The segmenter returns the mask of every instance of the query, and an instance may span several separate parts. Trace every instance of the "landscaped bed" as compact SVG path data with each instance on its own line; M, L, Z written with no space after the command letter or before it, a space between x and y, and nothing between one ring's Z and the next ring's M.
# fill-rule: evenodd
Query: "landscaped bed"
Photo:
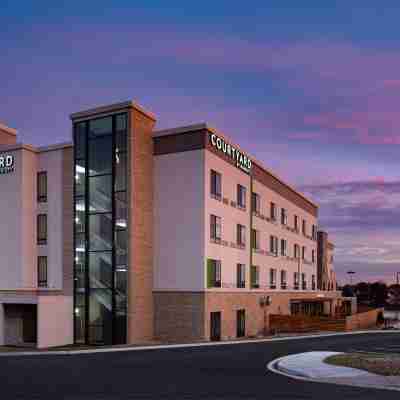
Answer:
M387 376L400 376L400 354L367 353L344 353L328 357L325 362L332 365L349 367L364 370L375 374Z

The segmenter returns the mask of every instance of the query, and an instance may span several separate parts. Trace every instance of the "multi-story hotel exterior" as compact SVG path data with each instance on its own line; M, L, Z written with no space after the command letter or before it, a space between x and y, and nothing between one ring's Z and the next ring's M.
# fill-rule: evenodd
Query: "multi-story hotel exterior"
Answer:
M155 117L134 103L127 102L79 112L72 115L73 143L39 149L16 143L16 132L0 125L0 210L3 223L0 232L0 343L37 342L39 347L72 343L135 343L158 338L172 340L194 339L213 340L264 334L269 330L269 314L330 313L340 301L338 292L318 290L317 249L318 206L269 171L227 137L204 124L154 132Z

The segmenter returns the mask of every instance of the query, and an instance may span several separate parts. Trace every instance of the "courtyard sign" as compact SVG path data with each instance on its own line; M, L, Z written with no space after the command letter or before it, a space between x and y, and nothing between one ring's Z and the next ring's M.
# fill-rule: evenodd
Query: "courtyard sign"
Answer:
M252 161L238 149L228 143L224 142L226 141L215 134L211 134L210 137L211 144L220 151L222 152L233 160L238 168L242 169L245 173L250 173L252 165Z
M0 174L6 174L14 171L14 156L12 155L0 155Z

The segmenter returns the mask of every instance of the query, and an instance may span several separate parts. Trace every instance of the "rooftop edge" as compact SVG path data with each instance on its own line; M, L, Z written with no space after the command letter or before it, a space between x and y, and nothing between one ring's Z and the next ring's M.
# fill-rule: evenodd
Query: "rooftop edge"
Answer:
M17 130L13 128L8 127L8 126L1 123L0 124L0 131L2 131L14 136L18 135L17 134Z
M99 114L104 114L113 113L122 110L130 109L132 108L138 111L154 121L156 121L156 117L153 113L149 112L137 103L131 100L129 101L116 103L108 105L95 107L74 113L70 114L70 119L74 120L86 118Z
M203 123L194 124L161 130L155 131L153 133L153 137L159 137L171 135L181 134L185 133L204 129L208 131L216 134L230 140L228 136L222 133L215 128L210 126L206 123L202 122ZM255 158L249 153L241 148L240 146L235 144L235 146L243 153L249 154L253 162L259 167L293 192L302 198L315 208L319 210L319 206L300 192L292 187L292 186L285 182L274 173L270 170L264 166L262 162Z

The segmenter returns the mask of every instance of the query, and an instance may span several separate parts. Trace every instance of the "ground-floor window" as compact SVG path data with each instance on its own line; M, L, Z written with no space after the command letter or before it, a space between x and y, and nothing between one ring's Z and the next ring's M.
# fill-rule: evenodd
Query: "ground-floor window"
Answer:
M221 338L221 312L211 312L210 315L210 340L215 341L219 341Z
M239 310L237 310L237 337L244 337L245 335L245 310L243 309Z

